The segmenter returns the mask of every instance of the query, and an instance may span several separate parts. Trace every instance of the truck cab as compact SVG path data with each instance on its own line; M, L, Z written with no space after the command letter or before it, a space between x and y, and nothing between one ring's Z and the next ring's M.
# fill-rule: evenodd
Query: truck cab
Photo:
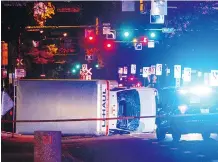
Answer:
M135 87L137 88L115 88L110 91L110 117L114 118L119 117L135 117L137 118L132 119L124 119L114 120L110 121L110 129L119 129L132 132L153 132L155 129L155 118L139 118L136 117L144 116L155 116L156 114L156 110L155 89L151 88L139 87Z

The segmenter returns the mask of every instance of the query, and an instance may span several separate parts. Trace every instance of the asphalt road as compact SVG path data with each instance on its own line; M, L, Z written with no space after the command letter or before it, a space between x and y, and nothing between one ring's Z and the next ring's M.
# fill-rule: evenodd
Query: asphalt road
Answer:
M208 141L203 141L200 135L189 135L184 137L180 142L176 143L172 142L170 136L165 142L158 142L154 139L154 135L149 134L145 135L139 135L132 135L116 136L95 138L79 139L74 139L68 138L63 140L62 149L62 156L63 162L77 162L75 161L82 162L147 162L145 161L154 162L218 162L218 141L216 136ZM24 162L33 161L33 146L32 142L16 142L2 141L2 162Z

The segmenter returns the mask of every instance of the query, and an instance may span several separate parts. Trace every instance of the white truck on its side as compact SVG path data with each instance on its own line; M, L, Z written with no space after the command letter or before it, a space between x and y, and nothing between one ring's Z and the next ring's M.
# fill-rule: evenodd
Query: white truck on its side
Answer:
M134 116L136 115L141 116L150 116L156 114L155 94L153 88L134 88L130 89L122 88L117 88L118 86L117 81L101 80L91 80L87 81L83 80L36 80L38 79L31 80L25 79L23 80L19 80L17 88L16 120L49 120L70 119L93 118L107 118L111 117ZM109 130L121 129L144 132L152 132L155 128L155 118L150 119L128 120L106 120L84 121L49 122L23 123L16 123L16 132L23 134L33 134L36 130L47 131L60 131L64 134L74 134L85 135L89 134L102 135L109 135Z

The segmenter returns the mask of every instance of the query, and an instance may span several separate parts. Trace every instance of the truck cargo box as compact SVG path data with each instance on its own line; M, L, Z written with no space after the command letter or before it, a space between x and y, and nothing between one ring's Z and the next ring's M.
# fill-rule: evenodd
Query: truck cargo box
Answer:
M104 80L92 80L88 81L80 80L19 80L17 88L17 101L16 120L46 120L63 119L86 118L104 118L109 117L109 95L110 83L115 85L116 82L112 82ZM37 123L16 123L16 132L23 134L32 134L38 130L55 131L59 130L64 134L86 134L107 135L109 130L108 126L110 121L99 121L94 121L59 122Z

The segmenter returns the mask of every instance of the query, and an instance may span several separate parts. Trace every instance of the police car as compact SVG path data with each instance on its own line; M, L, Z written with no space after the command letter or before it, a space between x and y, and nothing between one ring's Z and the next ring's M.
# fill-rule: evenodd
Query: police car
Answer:
M167 133L172 134L173 140L178 141L180 140L182 134L195 133L201 133L204 140L210 139L210 133L218 133L218 94L216 89L210 87L202 86L193 86L191 87L181 87L183 88L168 87L164 88L159 91L159 97L157 109L157 115L161 116L160 118L156 118L156 127L157 125L156 133L158 140L164 140Z

